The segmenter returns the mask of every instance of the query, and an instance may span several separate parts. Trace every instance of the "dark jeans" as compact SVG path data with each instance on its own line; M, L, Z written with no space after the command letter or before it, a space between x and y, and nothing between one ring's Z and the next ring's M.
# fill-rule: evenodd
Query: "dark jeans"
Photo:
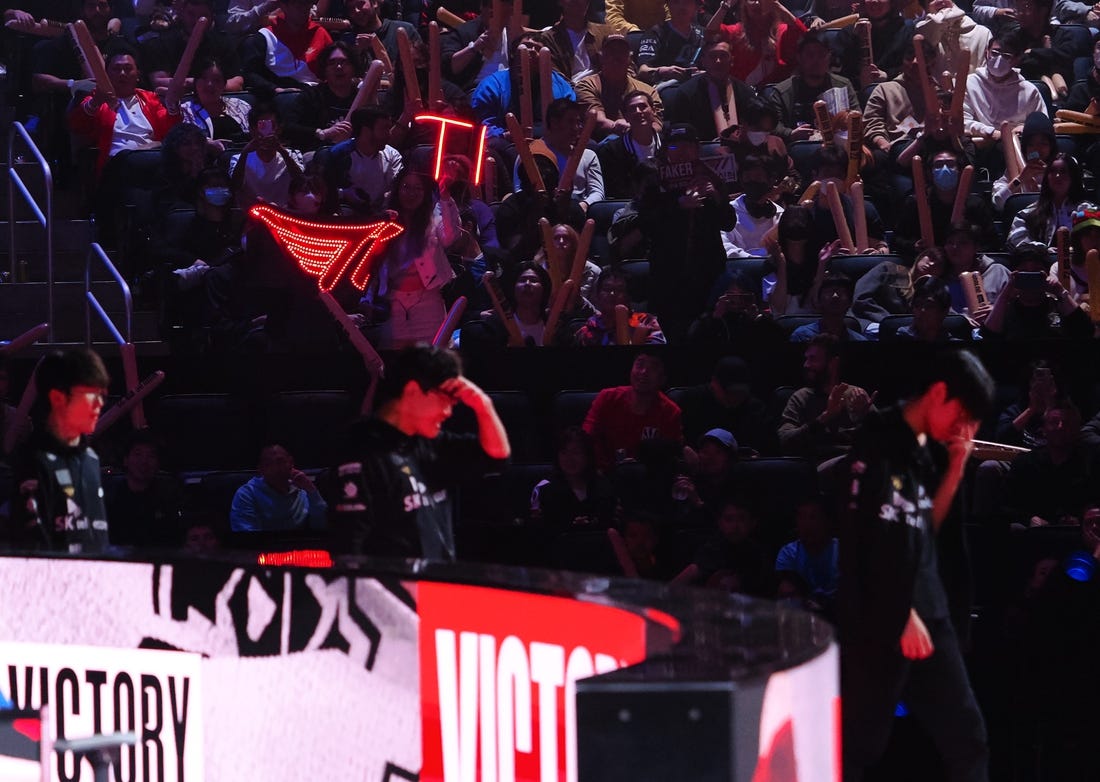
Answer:
M988 751L985 724L970 685L955 633L948 618L926 621L936 651L927 660L911 661L904 658L895 646L887 650L880 646L877 652L858 645L842 646L842 694L844 769L844 782L857 782L862 779L864 771L882 756L889 742L896 704L902 700L939 749L950 782L988 782Z

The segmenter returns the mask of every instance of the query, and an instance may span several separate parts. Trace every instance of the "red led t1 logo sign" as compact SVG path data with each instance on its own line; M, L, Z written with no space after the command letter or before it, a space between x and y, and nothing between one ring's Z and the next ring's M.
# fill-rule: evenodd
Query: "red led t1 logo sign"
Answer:
M440 178L447 142L451 141L456 146L460 145L464 136L466 143L465 147L473 164L471 175L471 184L480 186L486 139L486 126L454 118L428 114L422 114L415 117L416 122L427 123L439 123L439 130L435 146L434 177L437 182Z
M373 261L378 257L386 242L402 233L404 229L400 224L389 222L359 223L313 221L300 218L266 204L257 204L248 211L250 215L268 227L278 245L294 259L305 272L319 278L318 285L322 291L330 291L346 272L353 286L361 290L365 288L370 277Z

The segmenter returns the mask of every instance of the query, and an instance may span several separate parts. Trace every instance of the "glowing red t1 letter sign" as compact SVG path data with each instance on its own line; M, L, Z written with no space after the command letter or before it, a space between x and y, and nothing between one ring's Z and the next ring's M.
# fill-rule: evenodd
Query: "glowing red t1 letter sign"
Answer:
M453 127L458 131L467 133L466 142L473 167L471 174L472 182L475 186L480 185L486 138L486 126L458 119L428 114L416 115L415 120L419 122L438 122L440 126L436 144L436 154L434 166L434 177L437 182L440 178L448 135L448 129Z
M370 277L372 265L387 241L401 234L404 229L400 224L389 222L357 223L312 221L300 218L266 204L258 204L249 209L249 214L267 226L277 243L309 274L318 277L321 291L330 291L350 267L349 279L357 289L364 289Z

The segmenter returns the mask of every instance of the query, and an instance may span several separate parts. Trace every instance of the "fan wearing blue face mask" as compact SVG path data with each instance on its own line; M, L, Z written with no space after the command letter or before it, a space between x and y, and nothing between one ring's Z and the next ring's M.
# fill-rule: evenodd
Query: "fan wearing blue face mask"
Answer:
M946 242L961 173L970 162L963 153L948 149L937 152L931 159L925 161L926 178L929 184L927 193L915 193L907 197L904 203L892 244L894 252L911 260L921 250L928 249L920 238L920 230L916 198L926 199L930 207L934 246L942 248ZM999 246L1000 242L994 230L992 216L987 200L971 192L965 197L964 218L967 223L976 227L976 236L978 250L991 250Z
M228 176L219 168L207 168L200 173L197 182L194 215L188 216L182 212L172 213L164 219L161 245L159 249L160 259L164 265L173 269L172 275L177 291L187 291L195 288L210 269L222 264L241 249L241 226L239 220L234 219L231 212L233 193Z

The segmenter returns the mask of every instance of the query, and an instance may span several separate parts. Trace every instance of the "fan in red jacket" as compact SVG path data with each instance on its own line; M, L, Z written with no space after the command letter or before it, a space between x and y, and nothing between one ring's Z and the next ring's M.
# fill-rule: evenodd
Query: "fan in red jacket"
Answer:
M171 127L180 122L179 95L173 95L170 88L163 104L155 93L137 88L140 72L133 53L127 50L118 50L109 54L105 64L110 83L109 87L97 84L95 91L69 112L69 124L74 134L81 136L98 148L97 173L101 174L109 159L121 151L156 148Z

